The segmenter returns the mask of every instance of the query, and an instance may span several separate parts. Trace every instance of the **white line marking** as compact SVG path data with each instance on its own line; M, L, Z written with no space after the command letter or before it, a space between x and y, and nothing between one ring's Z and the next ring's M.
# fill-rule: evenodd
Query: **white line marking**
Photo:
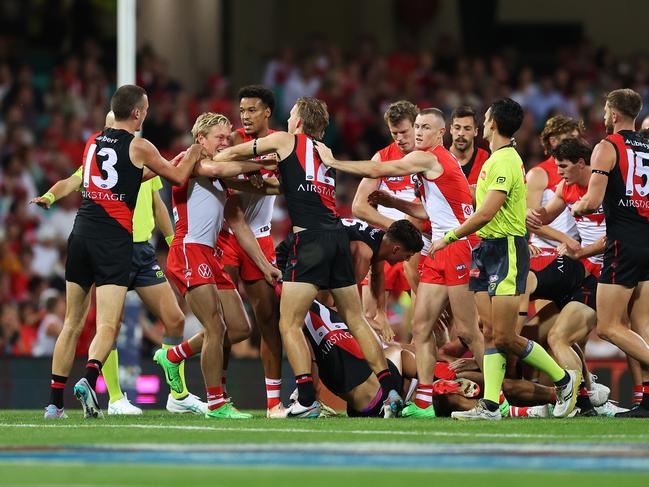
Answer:
M604 439L617 439L621 440L635 438L647 440L647 434L594 434L590 435L564 434L533 434L502 432L494 433L486 433L451 431L402 431L380 430L339 430L296 428L274 428L240 427L195 426L134 424L103 424L98 421L91 424L58 424L0 423L0 427L7 428L35 428L39 429L52 428L85 428L134 429L204 431L251 433L292 433L315 434L344 434L374 436L436 437L501 438L555 439L597 440Z

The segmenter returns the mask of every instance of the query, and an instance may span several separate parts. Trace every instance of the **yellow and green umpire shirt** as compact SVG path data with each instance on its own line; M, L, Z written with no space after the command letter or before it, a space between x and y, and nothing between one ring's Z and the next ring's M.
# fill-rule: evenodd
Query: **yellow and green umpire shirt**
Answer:
M155 223L153 207L153 193L162 189L162 185L159 175L147 181L142 183L138 195L133 217L133 241L136 243L146 242L151 238ZM83 166L81 166L72 174L82 179Z
M488 191L493 190L505 192L507 196L503 205L492 219L476 233L480 238L487 239L500 238L510 236L525 236L526 232L527 190L525 179L525 172L523 162L515 148L511 146L506 146L495 151L484 164L477 183L476 194L477 209L482 205Z

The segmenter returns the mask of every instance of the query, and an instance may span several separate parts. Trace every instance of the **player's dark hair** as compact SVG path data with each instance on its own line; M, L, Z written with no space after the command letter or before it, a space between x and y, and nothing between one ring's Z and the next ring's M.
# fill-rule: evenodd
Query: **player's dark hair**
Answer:
M403 218L402 220L398 220L391 224L387 230L386 235L390 241L397 243L406 251L414 253L420 252L423 247L422 234L411 222Z
M494 120L496 124L498 133L505 137L511 138L520 127L522 123L524 116L523 110L520 104L510 98L502 98L493 102L490 107L490 114L491 120Z
M111 99L111 109L114 115L116 121L124 121L129 119L133 110L142 104L143 98L146 94L146 91L142 87L135 85L122 85L116 90Z
M297 99L296 104L299 116L302 122L302 132L309 136L317 139L321 139L329 122L329 116L326 103L323 101L313 97L301 97Z
M270 109L272 115L274 111L275 105L275 97L272 91L264 86L260 85L250 85L241 88L238 93L238 99L240 100L243 98L256 98L260 99L263 104Z
M456 118L460 118L471 117L474 121L474 126L478 124L476 112L475 112L474 108L468 105L461 105L454 109L451 115L450 121L452 125Z
M395 125L404 120L407 120L414 124L415 119L419 112L418 107L412 103L406 100L401 100L390 104L384 115L384 121L388 124Z
M610 108L614 109L621 114L633 120L636 119L642 108L642 97L636 91L626 88L612 91L607 96L606 100Z
M575 138L567 138L560 142L552 152L553 157L558 161L561 160L568 160L575 164L581 159L583 159L586 165L590 165L590 160L592 149L582 140Z

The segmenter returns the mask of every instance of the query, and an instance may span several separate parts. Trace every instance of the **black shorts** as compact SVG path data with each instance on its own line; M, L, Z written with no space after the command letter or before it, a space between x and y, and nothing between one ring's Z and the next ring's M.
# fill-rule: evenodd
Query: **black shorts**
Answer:
M629 288L634 287L640 282L649 281L649 244L637 245L626 243L620 240L607 240L606 247L604 253L603 265L599 282L605 284L618 284Z
M155 250L149 242L138 242L133 244L133 253L130 273L129 278L129 291L141 287L151 286L166 282L165 275L156 259Z
M523 237L511 236L494 239L483 239L472 252L469 289L476 292L488 292L490 296L505 295L517 295L525 293L530 258L527 240Z
M579 288L571 296L570 301L575 301L580 302L588 306L592 309L596 311L596 296L598 281L594 275L588 275L584 280Z
M330 345L327 340L323 340L320 345L316 345L311 341L312 346L327 347L321 348L321 352L315 354L320 379L325 386L334 394L339 395L347 393L366 381L373 372L364 358L360 358L346 350L340 346L334 344Z
M302 282L314 284L321 289L334 289L346 287L356 284L355 279L354 267L347 232L341 229L340 231L320 230L304 230L289 236L289 254L283 277L284 282Z
M89 288L93 283L97 286L110 284L121 286L128 286L133 252L133 244L131 235L127 238L97 239L89 238L71 234L68 240L67 257L65 272L66 281L74 282L84 288Z
M357 411L349 406L347 408L347 415L350 417L383 417L383 402L379 400L370 411ZM397 387L397 391L401 394L401 390L403 386L403 377L394 363L387 359L388 368L394 379Z
M585 275L585 269L582 263L579 261L571 259L566 256L557 256L541 269L535 268L534 261L543 257L531 258L531 270L535 275L537 279L537 285L536 290L532 293L532 297L538 299L546 299L551 300L561 309L569 302L575 300L572 296L580 291Z

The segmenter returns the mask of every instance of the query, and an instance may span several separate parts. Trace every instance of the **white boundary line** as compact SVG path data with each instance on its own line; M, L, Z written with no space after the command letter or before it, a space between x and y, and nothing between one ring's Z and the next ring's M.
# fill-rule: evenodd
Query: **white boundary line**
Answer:
M325 429L291 428L230 427L199 426L132 424L103 424L98 421L91 424L64 424L0 423L0 428L31 428L40 429L55 428L69 429L86 428L99 429L103 428L114 429L171 430L191 431L249 433L292 433L315 434L345 434L369 436L436 437L488 438L507 439L512 438L521 439L566 439L585 440L618 439L622 440L635 438L648 440L647 434L595 434L587 435L565 434L536 434L514 433L484 433L460 431L402 431L380 430L347 430Z

